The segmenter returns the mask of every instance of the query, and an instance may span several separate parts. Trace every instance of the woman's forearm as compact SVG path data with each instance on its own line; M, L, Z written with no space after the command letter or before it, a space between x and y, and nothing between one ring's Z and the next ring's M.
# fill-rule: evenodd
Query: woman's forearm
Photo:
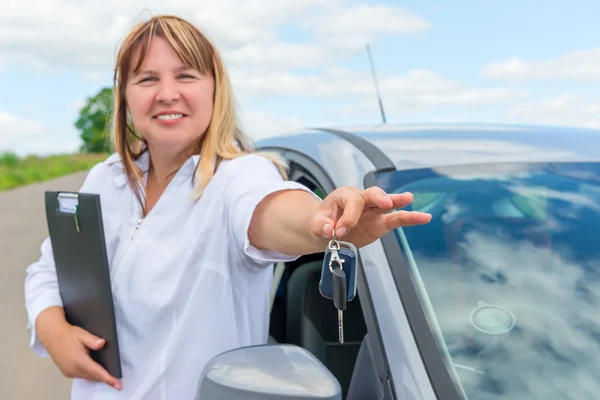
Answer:
M266 249L288 255L301 255L322 252L326 248L328 240L311 234L311 218L322 202L310 193L300 190L286 190L284 191L276 192L268 196L257 206L252 219L248 235L252 245L260 249Z

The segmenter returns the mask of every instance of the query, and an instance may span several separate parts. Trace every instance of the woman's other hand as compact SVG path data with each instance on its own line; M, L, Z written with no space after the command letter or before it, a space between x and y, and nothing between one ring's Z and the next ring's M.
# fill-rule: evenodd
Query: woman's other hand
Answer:
M53 307L40 313L36 324L39 337L46 350L63 375L68 378L81 378L91 381L103 382L119 390L122 388L120 381L111 375L99 364L93 360L89 354L90 350L100 350L105 344L105 340L79 327L70 324L65 320L62 308Z

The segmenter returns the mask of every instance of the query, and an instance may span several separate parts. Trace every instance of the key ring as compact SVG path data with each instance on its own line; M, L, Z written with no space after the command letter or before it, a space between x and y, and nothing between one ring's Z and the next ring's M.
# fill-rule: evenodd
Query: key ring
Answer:
M339 255L337 251L333 251L331 254L331 257L329 263L329 268L332 273L333 273L333 270L332 265L335 261L337 263L339 268L343 270L343 266L342 264L346 261L339 257Z
M328 248L330 251L335 252L339 251L341 248L341 246L337 240L338 239L332 239L329 243Z
M339 251L341 248L341 246L336 236L335 235L335 229L334 229L332 234L332 238L329 243L328 247L330 251Z

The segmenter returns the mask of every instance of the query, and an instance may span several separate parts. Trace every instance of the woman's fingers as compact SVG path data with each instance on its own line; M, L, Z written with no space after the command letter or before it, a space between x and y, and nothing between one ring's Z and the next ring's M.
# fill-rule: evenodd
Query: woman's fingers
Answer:
M365 201L365 207L372 209L374 211L378 211L383 214L395 209L399 209L408 206L414 199L412 193L408 192L397 194L389 194L379 187L374 186L362 191L361 194Z
M342 213L335 226L335 236L341 238L350 230L356 226L362 215L365 205L365 200L360 191L353 188L348 188L344 187L333 192L335 203L342 209Z
M391 200L392 198L393 204L393 209L397 209L402 208L407 206L413 202L414 198L413 194L409 192L403 192L405 193L398 194L394 194L390 195Z
M405 207L411 203L414 199L412 193L406 192L399 194L388 194L382 189L378 187L371 187L361 192L365 202L366 206L370 208L379 208L382 213L388 212L392 209L397 209Z
M105 344L105 340L83 329L79 328L77 330L78 338L83 345L87 348L94 350L98 350L102 348Z
M103 367L92 359L87 351L81 355L82 359L79 364L82 377L89 380L103 382L119 390L121 389L121 385L118 379L109 374ZM106 341L79 327L77 330L78 339L86 349L99 350L105 345Z
M87 358L82 366L83 373L84 373L91 377L91 381L92 380L103 382L113 387L118 390L122 388L121 384L118 379L109 374L103 367L88 356Z
M429 223L432 217L431 214L421 212L400 210L390 213L385 216L386 220L386 228L389 230L395 229L404 226L411 226L424 224Z
M384 210L390 209L393 205L393 201L389 195L382 189L380 187L374 186L360 192L362 196L365 201L365 206L368 208L380 208Z

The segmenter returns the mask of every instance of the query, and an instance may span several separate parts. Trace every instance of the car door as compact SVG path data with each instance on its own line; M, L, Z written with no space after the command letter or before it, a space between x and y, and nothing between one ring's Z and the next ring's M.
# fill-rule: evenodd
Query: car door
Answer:
M355 358L353 358L353 370L351 379L348 386L345 390L348 399L396 399L392 386L390 370L383 348L379 324L373 309L373 303L362 265L358 264L358 296L367 333L363 338ZM319 196L323 198L335 189L335 185L324 169L313 159L302 153L287 149L270 148L271 151L276 151L286 159L289 164L289 179L304 184Z

